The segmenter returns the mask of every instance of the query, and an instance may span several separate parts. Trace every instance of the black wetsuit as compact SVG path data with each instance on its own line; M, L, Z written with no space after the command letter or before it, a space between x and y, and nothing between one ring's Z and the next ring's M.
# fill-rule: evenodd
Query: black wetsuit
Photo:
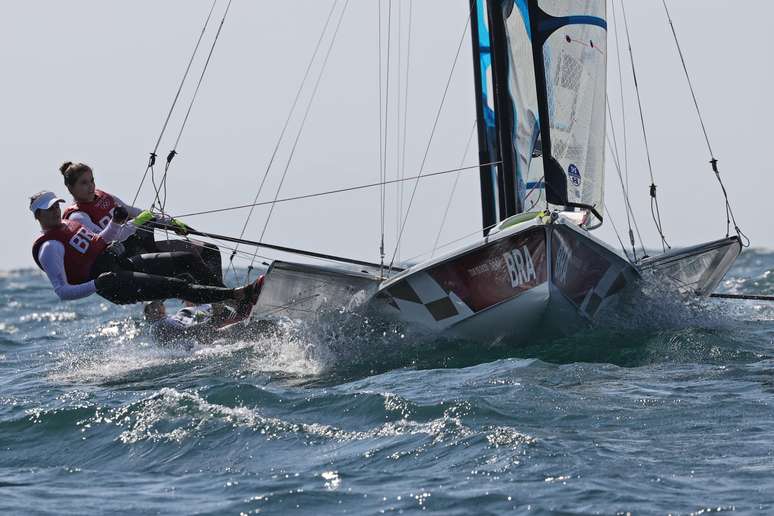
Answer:
M210 243L199 242L195 243L183 240L166 240L156 241L154 237L154 229L161 226L153 222L149 222L140 226L135 233L123 242L126 250L124 256L130 257L141 254L165 252L190 252L198 256L217 279L222 283L222 264L220 251L218 247Z
M127 257L106 252L99 256L92 269L92 275L99 295L116 304L124 304L173 298L182 299L196 303L218 302L233 298L234 290L225 287L221 279L206 266L200 257L188 252L172 252L143 254Z

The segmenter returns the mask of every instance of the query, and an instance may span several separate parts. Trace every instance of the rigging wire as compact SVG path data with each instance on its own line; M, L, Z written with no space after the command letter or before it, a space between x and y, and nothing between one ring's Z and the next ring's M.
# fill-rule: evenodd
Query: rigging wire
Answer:
M158 136L152 152L150 154L148 164L132 201L131 205L135 205L138 197L149 171L152 171L157 155L158 148L165 132L170 119L178 100L201 42L208 26L213 12L218 0L213 1L194 48L178 87L160 132Z
M627 216L628 234L633 256L635 261L637 260L636 243L632 227L631 220L634 219L636 225L636 218L631 207L629 196L629 191L628 186L624 181L621 171L620 160L620 156L610 103L608 98L607 105L607 115L610 122L610 132L612 135L612 146L609 137L606 133L606 139L611 152L613 156L621 187L622 193L625 203L625 211ZM645 253L643 245L643 255ZM640 236L641 243L643 242Z
M616 225L613 219L612 215L606 205L604 208L608 220L610 221L622 251L628 260L633 263L636 259L636 256L634 259L631 257L629 255L622 240Z
M459 180L462 170L458 171L448 198L440 226L434 242L431 259L437 249L440 238L447 219L448 214ZM474 136L476 131L477 124L477 120L474 120L473 127L471 131L459 165L459 168L463 166L466 159Z
M665 1L661 0L672 32L672 33L690 91L692 98L711 159L709 162L720 186L725 200L726 220L726 238L730 233L730 226L733 220L734 229L741 240L744 239L746 247L750 245L749 238L742 232L735 219L728 197L727 192L719 172L718 163L713 151L705 124L698 102L690 75L688 71L685 59L670 12Z
M384 230L384 221L383 206L384 198L383 194L384 170L384 155L385 150L383 145L384 119L383 103L384 99L383 93L382 38L382 0L377 0L377 23L378 27L377 31L378 43L377 47L378 53L378 79L379 111L379 180L382 185L379 192L380 204L380 220L382 235ZM383 251L383 242L380 248L380 255Z
M615 1L611 1L614 25L613 23L618 69L619 88L621 105L621 119L623 134L623 143L624 165L623 169L626 177L626 188L629 192L629 176L628 143L627 132L626 113L624 93L621 56L617 17L615 7Z
M279 196L280 192L285 180L291 164L298 144L313 104L333 48L337 38L346 11L350 0L346 0L340 14L329 45L303 116L283 172L273 200L270 204L270 210L263 227L259 240L262 241L266 232ZM252 270L252 262L247 272L249 280L250 271ZM257 206L261 203L253 203ZM256 247L256 253L260 248Z
M628 193L623 186L623 178L620 165L620 158L617 150L611 142L609 136L606 135L607 144L613 157L613 161L620 181L624 190L624 198L627 209L633 213L633 210L630 203L630 199ZM636 217L632 217L632 218L637 235L640 241L640 245L644 259L647 257L647 253L645 249L641 233L637 221ZM634 254L636 260L636 251Z
M615 7L615 1L611 1L612 9L615 45L617 60L617 67L621 109L621 120L623 136L623 168L625 176L625 190L624 195L627 196L630 190L629 175L628 145L626 115L626 108L624 95L623 76L619 34L618 29L618 22ZM629 207L628 201L627 204L626 215L629 240L635 262L637 258L636 255L634 235L632 229L632 224L631 220L634 216ZM614 130L614 121L611 113L610 118L611 129ZM618 149L618 144L614 135L616 154L620 155ZM608 101L608 111L610 111L609 100Z
M402 27L403 23L402 14L402 2L399 0L397 7L397 65L396 69L397 77L397 96L396 119L396 133L395 156L395 177L400 177L400 170L401 150L400 146L401 136L401 112L402 100L401 96L402 88ZM400 186L398 183L396 186L395 209L396 223L395 227L396 237L400 220L399 192Z
M382 182L373 183L342 188L320 192L295 196L279 199L229 207L175 215L174 218L181 219L187 217L238 210L253 207L276 204L324 196L365 189L380 187ZM420 175L385 181L385 184L392 184L439 176L453 173L463 170L476 170L483 166L493 166L502 163L501 161L493 162L446 170Z
M234 251L235 249L226 245L217 244L218 250L221 255L225 255L229 251ZM157 228L150 228L142 226L137 226L134 231L149 233L154 233ZM246 261L253 256L252 252L240 250L236 250L237 255L243 255L242 258ZM178 236L173 234L169 240L189 241L187 238ZM258 254L258 258L265 260L272 260L272 258ZM209 241L213 239L200 238L205 243L213 243ZM240 259L240 256L236 257Z
M667 248L672 249L665 237L661 220L657 194L657 187L655 183L651 157L648 141L637 76L628 23L628 19L626 13L623 0L621 0L621 5L629 53L632 72L639 112L643 137L646 153L651 182L649 192L650 196L651 214L660 236L662 249L665 252Z
M434 122L419 170L419 173L411 194L404 218L403 219L393 255L390 264L391 268L397 255L397 250L403 235L417 189L424 168L440 117L449 89L459 57L471 19L469 12L466 22L446 84L440 104Z
M390 74L391 36L392 0L388 0L387 30L387 54L385 72L384 121L383 142L383 152L382 150L383 161L381 171L381 180L383 184L381 190L381 235L379 251L380 255L380 262L383 270L385 251L384 243L385 229L386 201L386 186L384 183L387 177L388 135L389 119L389 96Z
M446 242L443 244L438 246L436 250L445 248L471 237L475 236L480 237L482 231L486 232L498 226L500 222L499 222L483 228L479 228L472 232ZM403 260L402 264L409 264L421 257L432 254L435 251L428 250ZM485 241L489 237L484 237Z
M409 92L410 66L411 58L412 25L413 17L413 0L409 0L408 29L406 56L405 73L405 87L403 111L403 121L402 144L400 168L399 178L405 178L406 158L407 127ZM401 181L400 186L398 205L398 211L396 225L396 232L400 224L400 219L403 212L404 192L404 186ZM397 255L400 256L400 240L396 235L397 247Z
M316 59L333 16L338 0L334 0L332 4L322 30L318 39L311 57L308 63L292 104L279 136L277 140L252 203L256 203L263 189L289 125L309 76L313 65ZM239 239L243 238L254 211L255 206L251 206L250 210L241 229ZM232 267L231 262L233 258L230 258L229 268L236 274L236 270ZM238 250L239 244L236 247Z
M199 91L221 33L233 0L229 0L227 4L219 24L192 96L172 149L167 155L164 172L161 180L161 184L163 188L163 200L160 205L161 212L164 213L167 197L167 193L166 184L169 170L172 160L176 156L179 143L186 126ZM159 200L159 193L157 189L156 194L156 199Z
M303 256L305 257L332 263L348 263L363 266L374 267L378 267L378 264L347 258L329 255L271 244L263 242L257 242L221 235L197 231L192 231L202 242L212 244L216 241L219 252L223 255L228 251L234 251L235 248L221 242L239 243L250 246L260 246L277 252ZM237 258L242 258L246 261L252 257L253 253L241 250L237 250L238 255ZM149 233L153 233L154 229L141 226L136 228L136 231ZM272 262L274 258L258 255L259 258ZM170 240L186 241L187 239L179 237L174 237ZM264 266L269 264L264 262Z

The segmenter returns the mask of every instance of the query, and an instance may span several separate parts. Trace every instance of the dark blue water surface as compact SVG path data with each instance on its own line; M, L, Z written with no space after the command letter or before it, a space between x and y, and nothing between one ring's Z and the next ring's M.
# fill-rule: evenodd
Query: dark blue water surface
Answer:
M139 320L140 306L116 307L96 298L60 304L38 271L0 273L0 508L3 513L238 514L276 513L319 514L435 511L445 514L529 513L534 514L703 514L719 512L773 513L774 499L774 303L710 301L690 305L657 299L640 301L609 327L558 341L538 341L522 349L454 342L413 342L410 337L351 320L344 331L331 321L316 328L287 328L284 333L252 342L225 342L190 352L154 347ZM728 291L774 294L774 253L747 251L721 287Z

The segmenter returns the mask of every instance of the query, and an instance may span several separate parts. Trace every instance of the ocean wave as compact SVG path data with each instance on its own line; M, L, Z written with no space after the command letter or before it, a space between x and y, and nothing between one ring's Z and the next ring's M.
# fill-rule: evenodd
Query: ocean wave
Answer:
M35 312L21 316L19 320L24 323L31 322L62 322L73 321L79 318L77 312L67 311L53 311L51 312Z

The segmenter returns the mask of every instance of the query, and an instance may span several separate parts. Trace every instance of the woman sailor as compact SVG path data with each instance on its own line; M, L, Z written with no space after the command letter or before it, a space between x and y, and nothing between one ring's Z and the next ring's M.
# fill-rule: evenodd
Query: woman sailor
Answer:
M87 164L67 161L61 165L60 170L66 186L73 197L73 203L64 210L63 215L64 219L77 221L96 235L106 227L116 206L124 206L135 223L125 225L118 236L118 240L124 242L127 255L165 251L186 251L199 255L211 271L222 280L222 269L220 253L215 245L191 241L171 240L155 242L153 236L153 228L145 223L153 221L154 215L150 212L128 205L115 196L96 188L92 169ZM180 234L185 234L188 228L183 223L171 218L165 217L156 221L162 224L171 226L174 231Z
M257 288L255 284L236 289L224 288L220 280L204 264L198 256L184 252L170 252L124 257L122 244L114 239L121 234L121 226L128 218L127 210L120 206L114 207L112 217L105 221L105 227L96 233L76 220L62 220L59 204L65 201L49 191L43 191L31 196L30 209L40 224L42 232L32 245L32 252L35 262L47 275L57 295L63 300L80 299L96 293L114 303L121 304L172 298L178 298L197 303L217 302L232 299L238 301L252 298ZM182 271L195 280L190 282L174 277Z

